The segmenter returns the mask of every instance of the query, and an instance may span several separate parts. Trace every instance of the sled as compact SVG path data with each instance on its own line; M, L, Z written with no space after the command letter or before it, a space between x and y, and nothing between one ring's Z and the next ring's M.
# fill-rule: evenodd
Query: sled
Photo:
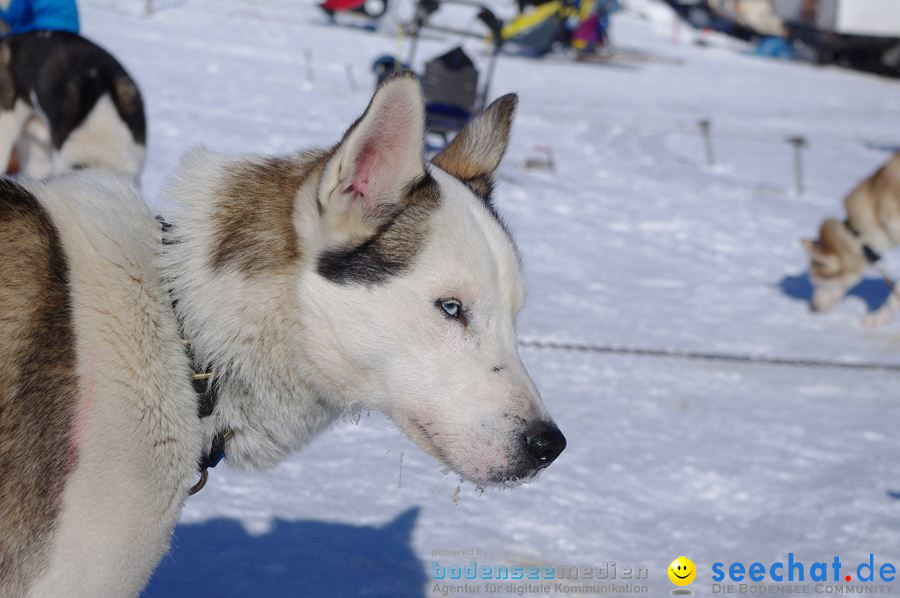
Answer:
M556 48L574 48L585 52L606 45L606 33L609 21L609 15L620 8L616 0L552 0L548 2L538 3L531 0L519 0L520 14L502 27L501 33L504 43L514 45L522 55L534 57L543 57Z
M458 46L428 61L420 77L426 104L426 131L429 135L428 144L429 149L436 150L444 146L472 117L486 106L498 55L503 42L501 33L502 23L487 6L465 0L420 0L417 5L416 15L409 28L411 39L409 54L405 64L395 61L394 66L398 68L414 64L420 36L423 30L430 29L467 36L486 37L494 42L483 81L474 63L462 47ZM469 7L478 11L476 17L488 29L487 36L460 31L453 31L431 23L430 18L445 4Z
M335 14L340 13L357 13L362 15L371 19L377 19L384 15L388 7L388 0L326 0L319 5L330 18L334 18Z

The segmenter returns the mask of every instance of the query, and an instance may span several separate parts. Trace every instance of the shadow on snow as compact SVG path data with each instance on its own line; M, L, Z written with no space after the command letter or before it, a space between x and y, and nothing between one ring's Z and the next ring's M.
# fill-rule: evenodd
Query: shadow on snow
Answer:
M256 596L269 598L304 596L360 596L423 597L426 578L423 564L412 551L411 538L418 515L418 507L402 512L392 521L382 526L359 526L310 520L292 521L276 519L267 533L256 535L248 533L238 520L220 518L194 524L178 524L170 551L163 559L143 594L142 598L168 598L176 596Z
M862 299L866 304L868 311L875 311L888 300L891 290L882 279L873 277L863 279L847 293L847 297L856 297ZM789 297L809 303L812 297L813 287L807 272L797 275L783 277L778 284L781 291Z

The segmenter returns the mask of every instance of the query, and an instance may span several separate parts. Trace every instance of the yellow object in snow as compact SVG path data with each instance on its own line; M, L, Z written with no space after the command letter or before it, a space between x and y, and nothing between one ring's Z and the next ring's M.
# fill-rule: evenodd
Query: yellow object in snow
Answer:
M562 9L562 1L555 0L538 6L533 11L523 14L512 20L504 26L501 33L504 40L512 38L525 32L557 13Z
M549 18L555 15L565 19L576 16L580 22L589 17L594 7L594 0L580 0L577 7L559 0L553 0L537 6L534 10L519 15L504 26L501 33L503 39L507 40L522 34L536 27Z

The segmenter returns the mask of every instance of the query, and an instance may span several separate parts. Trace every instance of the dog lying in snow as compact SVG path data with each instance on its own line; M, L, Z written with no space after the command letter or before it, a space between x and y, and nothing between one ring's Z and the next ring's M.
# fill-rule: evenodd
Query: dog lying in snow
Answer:
M106 51L76 33L40 31L10 36L0 40L0 167L4 173L14 147L20 171L31 178L43 178L83 168L106 168L138 178L143 170L146 136L144 107L138 87L120 64Z
M802 243L810 258L810 276L814 289L811 305L815 311L825 311L834 307L847 292L860 281L868 268L879 261L882 255L900 243L900 152L874 173L858 185L844 200L846 220L828 219L821 224L818 240L803 239ZM866 317L866 325L885 324L900 305L897 288L889 297L885 305Z
M428 164L422 160L424 109L418 80L404 73L383 83L362 115L334 148L282 157L226 157L199 150L186 157L168 193L177 204L165 244L132 182L95 170L43 182L0 182L0 596L105 597L136 596L167 548L173 528L201 460L207 460L219 438L231 466L250 469L271 467L348 412L364 408L380 409L426 451L477 484L511 484L529 479L558 456L566 445L518 357L514 323L525 293L516 248L490 201L493 176L505 151L516 105L515 95L496 100ZM181 334L190 339L195 361L211 371L219 400L201 419Z

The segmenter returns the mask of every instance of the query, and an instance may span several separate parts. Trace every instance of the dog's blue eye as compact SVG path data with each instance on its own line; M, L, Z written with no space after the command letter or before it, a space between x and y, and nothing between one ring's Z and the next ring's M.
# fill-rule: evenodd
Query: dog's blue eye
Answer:
M454 301L443 301L441 304L443 311L448 315L452 317L457 317L460 310L460 306L458 302Z
M443 299L437 301L436 304L447 317L457 319L462 316L462 305L457 299Z

